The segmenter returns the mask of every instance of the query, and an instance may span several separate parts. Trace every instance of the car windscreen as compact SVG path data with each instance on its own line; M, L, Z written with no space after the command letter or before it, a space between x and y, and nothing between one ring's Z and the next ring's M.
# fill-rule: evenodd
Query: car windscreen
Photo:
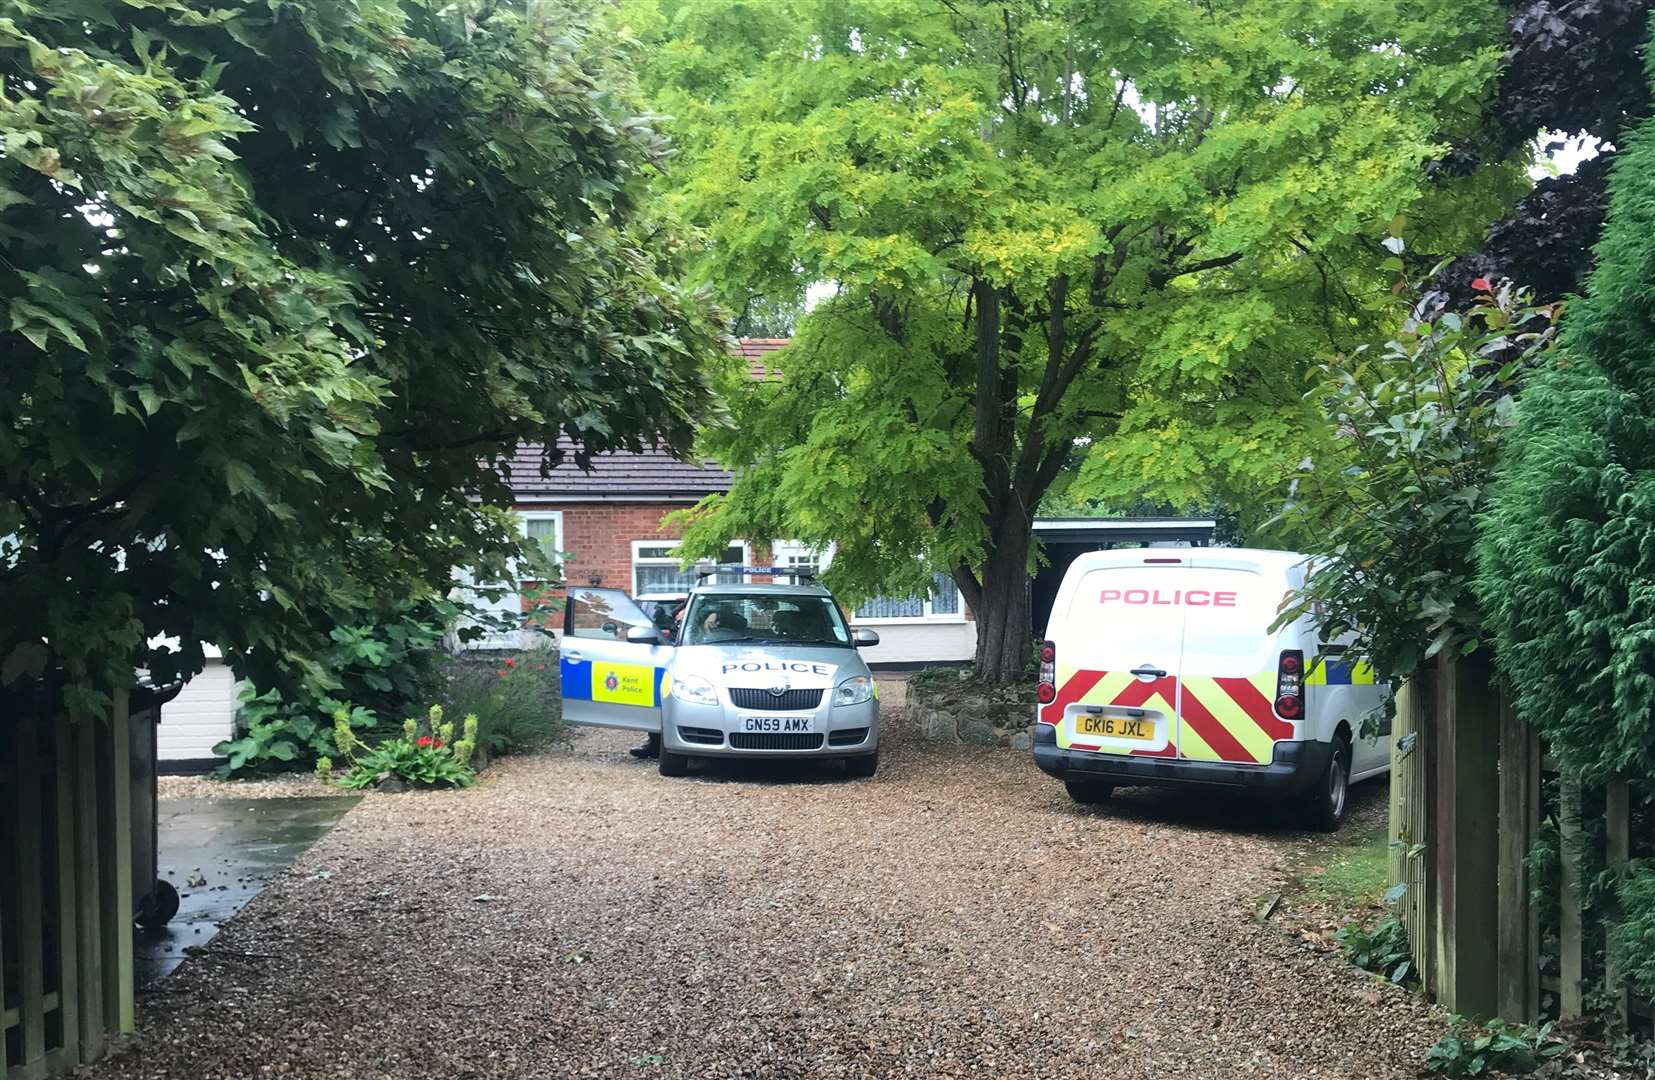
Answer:
M693 598L685 623L682 641L686 645L753 643L785 645L850 646L850 633L837 607L829 597L815 595L713 593Z

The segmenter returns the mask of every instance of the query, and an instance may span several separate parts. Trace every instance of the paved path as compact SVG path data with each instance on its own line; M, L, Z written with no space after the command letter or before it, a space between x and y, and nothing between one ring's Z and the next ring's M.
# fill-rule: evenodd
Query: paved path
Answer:
M624 755L630 738L603 731L579 736L573 751L498 764L472 792L369 797L142 1004L146 1038L95 1076L610 1077L1411 1077L1438 1029L1421 1005L1250 916L1257 897L1271 890L1282 851L1305 841L1254 805L1175 793L1124 792L1110 808L1078 809L1021 754L893 741L874 781L847 781L832 771L741 767L670 781Z

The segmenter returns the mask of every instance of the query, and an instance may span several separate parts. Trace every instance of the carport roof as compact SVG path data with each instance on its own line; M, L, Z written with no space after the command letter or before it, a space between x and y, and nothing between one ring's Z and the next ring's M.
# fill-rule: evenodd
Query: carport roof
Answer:
M1062 517L1058 518L1036 518L1033 524L1034 532L1048 543L1078 542L1082 543L1117 542L1187 541L1193 544L1209 543L1217 523L1211 519L1164 517L1084 518Z

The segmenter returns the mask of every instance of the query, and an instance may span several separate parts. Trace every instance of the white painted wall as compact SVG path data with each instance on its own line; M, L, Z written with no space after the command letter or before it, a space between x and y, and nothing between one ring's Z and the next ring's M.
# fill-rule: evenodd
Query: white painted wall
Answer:
M879 634L881 640L878 646L860 650L864 660L870 664L890 663L925 664L970 660L975 656L976 640L976 621L896 623L874 622L865 625ZM865 624L853 622L853 627Z
M157 730L158 756L161 761L200 760L213 758L212 746L234 735L234 718L242 686L219 657L210 657L204 670L189 681L174 699L162 706L161 721Z

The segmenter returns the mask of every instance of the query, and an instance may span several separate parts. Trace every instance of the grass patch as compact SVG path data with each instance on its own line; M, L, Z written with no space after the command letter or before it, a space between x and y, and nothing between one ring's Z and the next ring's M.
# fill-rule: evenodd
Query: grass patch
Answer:
M1295 875L1305 898L1318 906L1342 912L1380 907L1389 885L1389 850L1385 820L1364 821L1352 818L1341 833L1329 843L1317 846L1308 852Z

